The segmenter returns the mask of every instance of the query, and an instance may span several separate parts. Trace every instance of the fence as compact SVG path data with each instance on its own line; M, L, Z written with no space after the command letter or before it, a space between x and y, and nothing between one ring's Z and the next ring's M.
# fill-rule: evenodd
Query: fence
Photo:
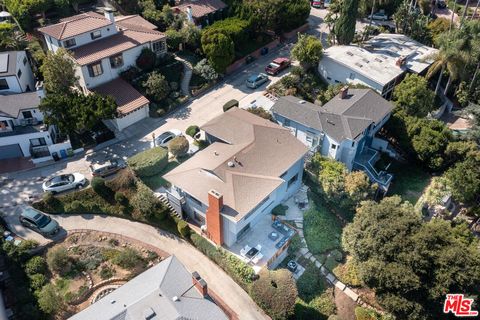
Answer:
M226 72L227 75L231 74L246 64L246 60L248 56L251 56L255 58L259 58L261 56L261 52L264 48L268 48L270 50L269 51L273 49L279 45L280 43L280 39L278 38L273 41L261 48L260 48L246 56L234 62L229 66L227 67Z

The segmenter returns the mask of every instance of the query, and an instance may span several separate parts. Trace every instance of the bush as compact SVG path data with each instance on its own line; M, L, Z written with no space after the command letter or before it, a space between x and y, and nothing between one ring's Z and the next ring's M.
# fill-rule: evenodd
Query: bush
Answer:
M156 211L158 206L160 205L158 200L155 197L152 191L146 186L142 183L139 183L138 185L136 194L131 198L130 202L133 207L139 214L138 218L147 217L152 215Z
M112 260L113 263L125 269L129 270L134 268L143 260L137 251L131 248L126 248L118 253Z
M166 79L164 75L156 71L152 71L148 76L147 80L142 83L142 85L145 89L147 95L154 101L158 102L166 98L170 92L170 88Z
M41 291L38 295L38 303L41 310L48 314L56 314L64 310L65 310L66 306L65 302L64 297L59 291L53 284L48 284L43 287Z
M130 67L124 71L123 70L120 74L120 77L128 82L131 82L140 75L140 71L134 66L132 66Z
M187 132L185 133L193 138L199 131L200 133L200 128L196 125L192 125L188 127L185 132Z
M85 206L79 200L75 200L71 202L66 204L65 207L65 211L70 213L82 213L86 211Z
M187 139L183 136L178 136L171 140L168 145L168 149L171 154L176 158L182 157L186 155L189 149L189 143Z
M116 191L124 189L134 189L137 179L134 174L132 170L129 168L125 168L116 174L115 178L107 182L107 184L111 189Z
M368 309L363 307L356 307L355 310L355 314L356 320L374 320L381 319L379 315L373 310Z
M338 265L333 271L334 274L343 282L347 284L352 286L357 287L361 285L361 282L358 276L358 273L357 268L355 263L351 257L348 257L346 263L341 265Z
M47 263L49 267L52 271L56 272L62 275L68 273L71 268L71 262L69 257L68 252L65 247L54 248L50 249L47 253Z
M253 283L250 292L253 299L272 319L287 319L293 315L296 301L298 295L296 285L291 272L285 269L281 269L276 271L272 271L262 270L259 275L261 277Z
M99 274L102 280L106 280L112 278L114 275L114 270L111 268L107 266L103 266L100 271Z
M188 238L190 234L190 230L191 231L189 226L184 220L180 220L177 224L177 228L179 233L185 238Z
M219 75L218 74L215 70L210 64L207 59L203 59L195 65L194 70L195 73L199 75L204 79L208 81L213 81L217 79Z
M165 33L168 50L176 52L179 48L179 46L184 40L183 35L181 32L174 29L170 29L165 32Z
M38 210L49 212L56 211L61 204L59 200L54 196L52 192L48 191L42 196L42 207Z
M156 59L156 55L153 51L148 48L143 48L139 56L137 57L136 62L137 67L144 71L149 71L153 69L155 65Z
M280 215L284 216L285 215L287 210L288 210L288 206L286 205L280 204L273 208L271 214L275 215L276 216Z
M91 184L93 191L105 199L111 199L113 194L113 191L106 184L104 179L100 177L93 177Z
M225 112L234 107L238 107L239 105L239 104L238 100L233 99L225 103L223 107L223 111Z
M30 275L30 287L35 291L39 290L40 289L46 284L47 280L46 276L42 274L38 273L36 274L34 274Z
M272 114L264 109L260 107L256 107L258 108L248 108L247 111L253 114L270 121L276 123L276 122L274 119Z
M128 159L128 164L134 171L138 176L143 177L147 177L159 174L165 168L168 163L168 152L164 148L156 147L151 149L141 152Z
M45 274L47 270L47 266L46 262L44 258L40 256L35 256L30 259L30 261L29 259L25 265L25 270L28 275L41 274Z
M124 193L120 192L116 192L114 197L116 202L124 206L128 205L128 199L125 195Z

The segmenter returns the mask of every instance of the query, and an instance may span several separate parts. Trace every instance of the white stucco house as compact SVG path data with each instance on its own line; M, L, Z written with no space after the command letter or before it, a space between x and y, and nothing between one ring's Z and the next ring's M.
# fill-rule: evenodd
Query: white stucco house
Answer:
M136 59L144 48L149 48L158 55L163 55L166 51L166 38L164 34L156 30L156 26L137 15L115 17L111 9L106 9L104 16L93 12L88 12L63 19L58 23L37 29L44 35L45 42L49 50L55 52L62 47L71 51L76 64L76 73L79 78L79 86L84 93L96 92L113 96L118 106L118 116L114 119L107 121L114 125L119 131L148 116L148 107L149 101L128 83L118 77L121 72L136 64Z
M237 241L260 221L269 215L273 208L297 192L301 185L304 163L304 157L308 150L306 146L292 136L289 131L277 124L254 115L242 109L233 108L203 125L201 129L205 131L206 137L210 145L168 173L163 177L172 184L167 194L171 204L184 218L194 221L205 228L206 236L218 245L233 246Z
M30 63L25 51L7 51L5 52L0 52L0 94L7 93L21 93L35 90L35 82Z
M59 158L65 158L72 152L70 141L60 136L55 126L48 126L43 123L44 116L38 107L43 96L41 88L36 92L29 92L14 94L0 94L0 160L5 160L9 159L13 161L19 158L31 158L32 163L38 163L54 159L55 155Z
M393 104L383 98L371 89L349 89L345 86L340 93L323 106L319 106L292 96L279 97L272 108L271 111L276 121L291 132L294 136L313 152L318 152L328 157L344 163L349 170L364 170L372 182L377 183L383 191L387 191L392 179L392 175L385 172L378 172L374 166L381 152L394 153L389 147L388 142L375 136L388 120L394 107Z
M402 34L379 34L363 44L362 47L351 45L332 46L324 50L324 54L318 66L319 73L330 84L344 83L349 84L361 84L372 88L385 98L390 99L395 85L402 81L406 73L424 74L434 60L433 56L438 50L424 45Z

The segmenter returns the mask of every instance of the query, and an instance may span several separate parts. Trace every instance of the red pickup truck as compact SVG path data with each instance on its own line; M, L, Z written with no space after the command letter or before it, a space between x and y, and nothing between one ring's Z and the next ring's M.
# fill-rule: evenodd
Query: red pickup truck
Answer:
M281 71L284 69L289 67L291 63L290 59L282 57L281 58L277 58L272 61L269 65L265 67L265 72L271 75L276 75Z

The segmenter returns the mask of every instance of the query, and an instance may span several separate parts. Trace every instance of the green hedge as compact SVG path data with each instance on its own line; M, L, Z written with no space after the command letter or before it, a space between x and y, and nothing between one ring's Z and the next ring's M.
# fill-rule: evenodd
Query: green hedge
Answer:
M287 210L288 210L288 206L286 205L280 204L278 205L272 209L272 214L277 216L280 215L284 216L285 215Z
M128 159L128 164L135 172L138 176L142 177L146 177L153 176L160 173L165 168L168 163L168 151L160 147L156 147L151 149L141 152Z
M239 105L239 101L234 99L232 99L225 103L223 107L223 111L225 112L234 107L238 107Z
M199 250L213 261L219 266L238 284L247 291L255 276L254 270L248 265L233 255L220 248L216 247L203 237L195 233L192 233L191 238L192 242Z

